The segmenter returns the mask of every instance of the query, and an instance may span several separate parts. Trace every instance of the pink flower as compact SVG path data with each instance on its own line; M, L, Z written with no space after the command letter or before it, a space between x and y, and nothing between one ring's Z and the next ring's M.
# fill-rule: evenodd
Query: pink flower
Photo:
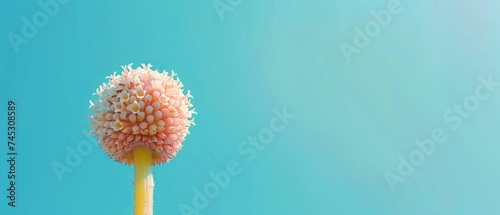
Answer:
M98 100L90 104L95 113L91 116L93 129L91 133L97 135L100 144L107 154L118 162L130 165L134 162L133 151L138 148L147 148L153 155L153 165L170 161L182 147L182 143L189 132L190 125L195 123L192 115L196 113L190 102L191 95L189 91L184 95L183 90L183 85L179 79L175 79L175 72L169 75L164 70L161 74L156 70L151 70L151 64L132 69L131 64L126 67L124 65L122 75L115 74L108 76L109 82L101 85L96 92Z

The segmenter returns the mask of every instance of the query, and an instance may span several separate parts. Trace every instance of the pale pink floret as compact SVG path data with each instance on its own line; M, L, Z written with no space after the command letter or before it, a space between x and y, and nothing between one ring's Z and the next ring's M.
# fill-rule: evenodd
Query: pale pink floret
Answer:
M164 70L161 74L156 70L151 70L151 65L144 65L134 69L130 65L122 67L123 71L121 75L114 74L107 77L110 81L101 85L95 93L100 97L91 107L95 110L92 119L93 134L97 135L100 144L107 154L119 162L133 165L133 151L137 148L143 147L149 149L153 154L153 165L170 161L182 147L182 143L189 132L190 125L195 123L192 116L195 112L190 101L191 96L189 92L183 93L182 84L179 79L175 79L175 72L169 75Z

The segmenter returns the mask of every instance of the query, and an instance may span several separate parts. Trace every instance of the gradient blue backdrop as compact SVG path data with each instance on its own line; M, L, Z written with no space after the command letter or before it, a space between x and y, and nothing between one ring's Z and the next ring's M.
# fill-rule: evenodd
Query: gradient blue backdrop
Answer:
M41 8L36 1L7 1L0 8L0 103L0 139L0 214L72 214L133 214L133 168L113 162L94 144L91 153L59 181L52 167L53 162L65 163L68 147L73 149L88 138L84 134L89 128L89 99L104 77L130 63L152 63L156 69L174 70L194 96L193 102L199 114L183 149L171 163L154 168L156 183L155 214L180 214L179 204L192 205L193 188L199 189L212 180L208 172L222 170L230 159L238 161L243 169L199 214L416 214L500 214L500 131L500 92L493 93L457 130L451 130L442 117L444 112L474 93L479 77L491 75L499 81L500 3L491 0L473 1L401 0L402 13L393 16L391 22L348 64L339 46L342 42L353 43L355 27L362 27L373 19L369 11L385 9L389 0L355 1L254 1L244 0L220 18L211 1L91 1L71 0L66 4L16 53L6 37L9 32L21 34L22 17L32 18ZM412 141L429 137L432 129L445 128L448 139L411 175L392 192L383 176L386 171L398 172L399 156L406 156L418 147ZM16 208L7 207L6 120L7 99L17 101L18 187ZM296 116L283 132L277 133L271 143L250 162L238 152L238 145L267 126L274 115L272 110L284 108Z

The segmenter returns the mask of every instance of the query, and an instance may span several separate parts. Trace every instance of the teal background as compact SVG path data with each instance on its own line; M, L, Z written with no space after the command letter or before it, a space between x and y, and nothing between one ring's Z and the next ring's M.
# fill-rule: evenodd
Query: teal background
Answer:
M500 3L491 0L463 1L400 0L404 11L392 17L392 21L348 64L339 46L342 42L353 43L355 27L363 28L372 18L369 11L386 8L388 0L360 1L284 1L244 0L220 19L211 1L90 1L72 0L60 7L59 12L15 53L6 36L10 31L20 35L23 17L30 18L41 9L36 1L4 1L0 8L0 71L1 133L0 156L0 214L73 214L133 214L133 168L113 162L93 143L89 154L59 181L52 167L53 162L65 163L68 147L74 150L81 141L88 141L85 132L89 130L89 104L92 94L105 77L129 63L152 63L156 69L176 70L187 89L191 90L198 115L182 150L170 164L155 167L155 214L182 214L178 205L192 205L193 188L201 189L211 181L209 171L221 171L230 160L236 160L243 170L198 213L205 214L500 214L500 165L499 147L500 92L493 93L455 131L442 119L445 111L474 93L479 77L491 75L499 81ZM448 136L413 174L391 191L384 177L386 171L397 172L400 156L407 157L416 147L413 140L428 138L434 128L443 128ZM10 98L17 102L17 208L7 207L6 123L7 102ZM282 110L284 106L296 116L251 163L237 151L238 145L268 126L274 115L272 109Z

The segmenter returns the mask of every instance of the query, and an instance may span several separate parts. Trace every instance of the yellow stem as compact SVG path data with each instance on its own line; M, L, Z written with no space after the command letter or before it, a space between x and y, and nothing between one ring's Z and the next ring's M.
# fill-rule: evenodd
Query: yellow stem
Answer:
M135 215L153 215L153 190L154 186L153 177L151 172L152 160L152 154L148 150L143 148L139 148L134 151L135 177L135 211Z

